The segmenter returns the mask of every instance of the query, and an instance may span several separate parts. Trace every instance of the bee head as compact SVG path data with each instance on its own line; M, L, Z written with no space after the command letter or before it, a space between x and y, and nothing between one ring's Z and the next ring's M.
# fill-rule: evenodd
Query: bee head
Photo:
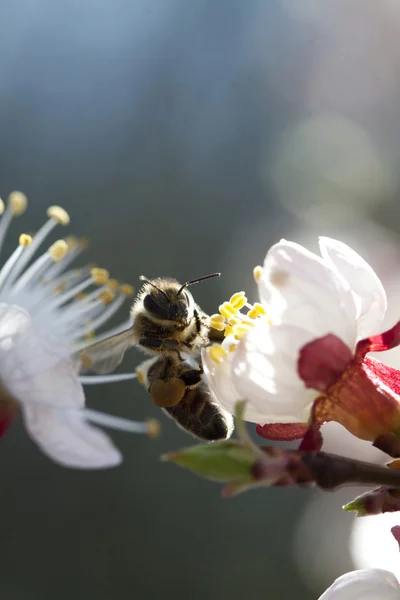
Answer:
M184 289L190 285L206 279L219 276L221 274L217 273L188 282L181 286L176 280L160 279L151 281L143 276L139 278L148 284L143 299L143 304L146 310L154 317L163 320L172 321L177 323L186 325L190 322L193 316L194 306L194 300L192 295Z

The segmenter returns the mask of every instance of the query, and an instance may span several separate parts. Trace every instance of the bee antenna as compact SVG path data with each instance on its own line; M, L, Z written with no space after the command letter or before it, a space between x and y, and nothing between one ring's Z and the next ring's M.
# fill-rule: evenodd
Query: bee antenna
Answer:
M151 281L147 278L145 276L141 275L140 277L139 275L139 280L143 281L147 283L157 290L160 293L169 301L169 299L167 295L164 291L160 289Z
M183 290L185 288L190 285L195 284L202 281L218 277L222 274L220 273L214 273L209 275L198 278L187 282L183 285L181 287L177 293L178 296Z

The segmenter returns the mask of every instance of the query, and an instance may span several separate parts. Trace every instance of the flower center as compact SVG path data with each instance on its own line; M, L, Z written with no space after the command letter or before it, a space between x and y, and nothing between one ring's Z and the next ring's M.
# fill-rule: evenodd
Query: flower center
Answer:
M255 325L256 320L263 319L270 323L265 307L260 302L249 303L244 291L233 293L229 301L225 302L219 306L219 313L213 314L210 318L210 324L213 329L223 332L224 336L224 340L221 344L215 343L207 348L207 352L212 360L218 364L222 363L229 353L235 351L239 342L251 327ZM253 272L254 278L257 283L262 273L262 267L256 266ZM243 309L247 309L246 313Z

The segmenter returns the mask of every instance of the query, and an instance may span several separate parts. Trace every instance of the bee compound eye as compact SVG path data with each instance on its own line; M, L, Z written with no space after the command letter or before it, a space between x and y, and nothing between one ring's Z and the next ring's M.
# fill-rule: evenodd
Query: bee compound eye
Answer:
M147 294L144 299L143 302L145 309L152 315L158 318L165 319L169 319L169 311L164 308L157 303L151 294Z
M156 380L150 387L150 394L153 401L156 405L162 408L174 406L178 404L184 397L186 389L185 383L179 378L175 377L165 381L161 379Z

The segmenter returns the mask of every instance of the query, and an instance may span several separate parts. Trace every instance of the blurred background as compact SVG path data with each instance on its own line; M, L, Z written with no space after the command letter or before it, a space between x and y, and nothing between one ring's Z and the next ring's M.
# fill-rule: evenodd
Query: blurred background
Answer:
M399 319L400 271L400 6L397 0L350 0L133 0L3 0L0 4L0 190L4 198L12 189L23 189L30 201L28 213L11 227L7 250L14 248L19 232L35 230L42 224L48 204L61 204L71 213L71 230L92 240L86 259L109 269L113 276L138 286L138 276L171 275L182 281L220 270L224 276L195 288L195 298L209 314L235 291L244 289L255 295L251 269L262 261L269 246L284 236L316 250L318 234L334 236L350 244L373 265L387 288L389 298L388 325ZM387 524L378 529L365 518L355 531L352 516L342 513L340 506L361 491L349 488L333 494L283 489L262 490L222 501L219 487L159 461L159 454L191 444L192 439L156 410L139 384L130 382L87 388L88 406L130 418L160 417L163 435L156 441L120 433L111 434L126 459L121 467L105 472L81 472L59 468L38 451L18 421L1 440L0 600L95 598L240 599L246 594L303 600L315 599L338 575L359 565L396 566L397 552ZM384 455L349 437L339 426L326 429L327 450L383 462ZM125 370L137 366L142 356L133 350L124 361ZM384 544L394 560L380 565ZM387 360L400 367L400 355L392 351ZM120 312L120 321L127 317L128 306Z

